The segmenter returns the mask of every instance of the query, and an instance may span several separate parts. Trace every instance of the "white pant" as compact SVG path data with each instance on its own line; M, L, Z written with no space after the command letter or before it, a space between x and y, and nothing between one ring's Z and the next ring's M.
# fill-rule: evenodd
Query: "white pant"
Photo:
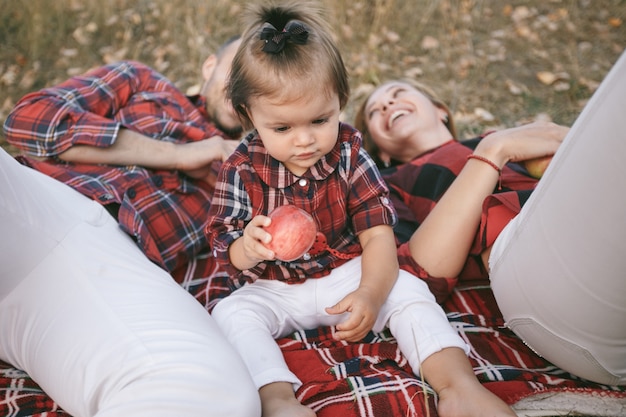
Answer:
M58 181L20 165L4 151L0 151L0 225L2 233L0 248L0 358L25 371L66 411L74 416L125 417L260 416L260 404L257 391L245 367L207 312L164 271L150 262L101 206Z
M533 194L520 213L505 229L495 242L490 259L492 287L498 304L509 327L540 355L567 371L590 380L611 385L626 383L626 54L623 54L578 118Z
M285 336L298 329L307 329L338 324L347 319L347 313L342 315L329 315L324 309L332 306L358 287L361 275L361 258L357 257L331 272L329 276L307 280L301 284L290 285L276 280L258 280L251 284L247 284L219 302L211 314L243 358L251 373L257 388L272 382L291 382L297 389L302 383L288 368L280 350L274 339ZM469 348L453 329L425 283L407 272L401 270L398 279L381 310L373 330L377 332L388 326L415 373L419 372L421 362L434 353L448 347L458 347L468 352Z

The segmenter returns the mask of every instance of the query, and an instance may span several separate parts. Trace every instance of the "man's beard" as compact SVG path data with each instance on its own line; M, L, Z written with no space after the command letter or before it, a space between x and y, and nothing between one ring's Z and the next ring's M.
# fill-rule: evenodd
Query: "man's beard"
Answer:
M235 139L241 137L241 136L243 132L243 128L241 125L234 127L229 128L224 126L221 122L217 114L214 114L213 121L213 122L218 129L224 133L229 137Z
M221 124L216 124L216 127L223 132L228 136L231 138L238 138L242 135L243 131L243 129L241 126L233 128L226 128L220 125Z

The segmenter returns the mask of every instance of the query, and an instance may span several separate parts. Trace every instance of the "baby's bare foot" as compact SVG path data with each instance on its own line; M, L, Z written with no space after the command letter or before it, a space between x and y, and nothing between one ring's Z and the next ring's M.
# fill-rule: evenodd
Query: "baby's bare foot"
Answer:
M262 417L315 417L316 415L311 409L301 404L296 398L291 383L277 382L263 386L259 391L262 405Z
M471 384L471 387L450 387L439 392L439 397L437 409L440 417L516 417L515 413L507 404L494 394L479 384Z

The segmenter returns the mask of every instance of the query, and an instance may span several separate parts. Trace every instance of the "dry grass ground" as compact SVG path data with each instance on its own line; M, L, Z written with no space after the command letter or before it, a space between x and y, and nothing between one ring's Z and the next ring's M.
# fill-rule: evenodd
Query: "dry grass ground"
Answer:
M571 124L599 83L626 46L626 0L323 0L351 75L353 99L346 109L345 119L351 121L354 105L372 85L391 77L410 76L435 86L456 114L463 134L468 135L484 129L511 126L537 118L547 118L563 124ZM239 15L249 0L34 0L25 1L0 0L0 120L4 120L15 102L26 93L50 85L95 66L121 59L140 60L156 68L173 80L185 91L197 88L199 64L224 39L237 32ZM0 146L9 147L0 137Z

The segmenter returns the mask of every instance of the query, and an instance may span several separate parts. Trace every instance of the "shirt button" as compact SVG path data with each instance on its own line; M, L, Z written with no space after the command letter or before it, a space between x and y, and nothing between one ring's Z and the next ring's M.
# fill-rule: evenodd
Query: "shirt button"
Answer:
M306 186L307 184L307 180L303 178L301 178L298 182L298 184L302 187Z
M126 193L129 198L132 199L136 197L136 192L134 188L129 188Z
M383 197L382 200L383 204L389 204L389 199L385 197Z
M305 253L303 256L303 258L305 261L309 261L311 259L311 255L309 253Z
M153 179L154 184L158 187L161 187L163 184L163 180L161 176L155 176Z
M111 200L114 198L112 194L106 193L98 197L99 200L103 202L107 202Z

